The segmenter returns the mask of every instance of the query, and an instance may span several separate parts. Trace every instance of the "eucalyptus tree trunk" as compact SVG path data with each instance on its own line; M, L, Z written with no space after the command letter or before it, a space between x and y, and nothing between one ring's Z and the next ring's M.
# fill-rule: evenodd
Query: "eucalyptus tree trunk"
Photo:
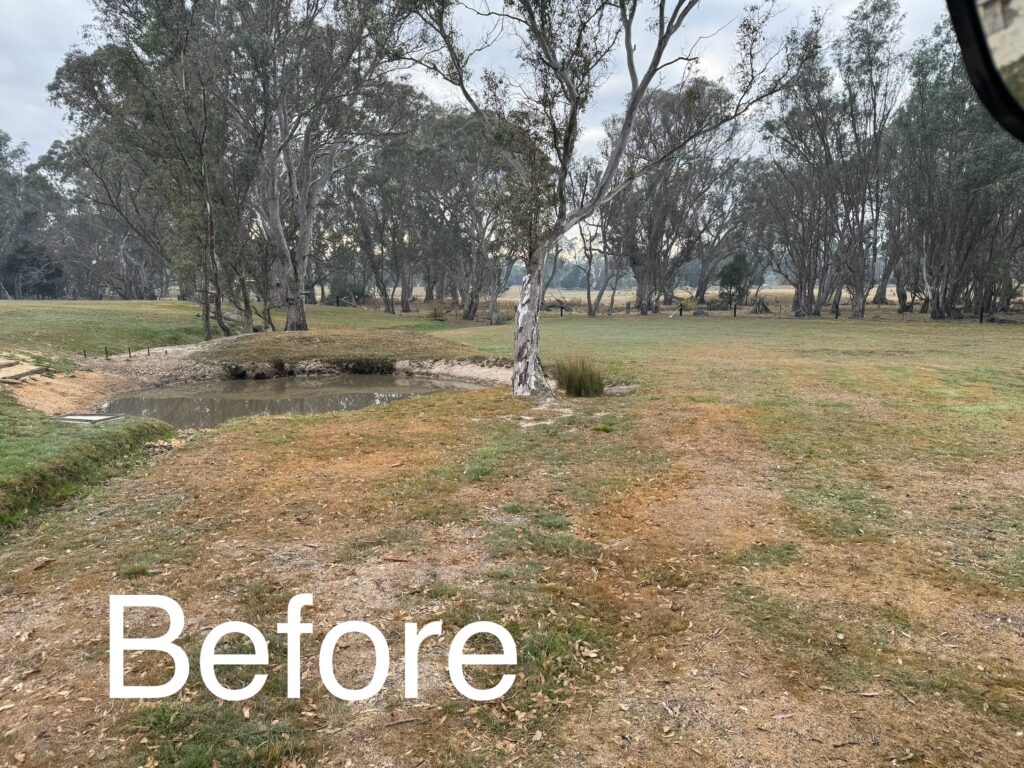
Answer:
M615 301L618 287L619 277L617 275L612 283L612 289L609 302L608 315L612 315L614 312Z
M514 264L513 260L508 260L505 266L495 265L493 269L494 272L489 299L489 324L493 326L500 325L501 321L499 303L499 297L507 290L512 268Z
M604 296L611 281L611 277L606 266L598 285L596 294L591 299L591 290L590 279L588 275L588 316L595 317L599 314L603 301ZM613 297L612 301L614 301L614 292Z
M466 321L475 321L479 305L479 293L472 290L467 290L464 295L463 302L463 306L462 319Z
M410 267L405 260L400 269L400 304L402 313L412 313L412 301L414 286L414 282Z
M698 305L706 303L706 294L710 284L711 278L711 274L710 270L705 268L702 263L698 278L698 282L695 295L695 300Z
M855 319L863 319L866 314L866 308L868 291L861 286L856 286L852 289L851 302L851 317Z
M586 289L587 315L591 317L596 314L592 295L593 271L592 263L586 271Z
M553 243L542 243L531 255L527 261L519 303L517 307L515 322L513 383L513 391L516 396L538 396L550 398L552 394L544 375L539 355L540 335L540 312L543 289L543 271L545 256Z
M557 240L553 248L553 259L552 270L543 284L540 294L540 304L544 303L547 293L554 281L557 275L561 256L561 250Z
M243 333L253 333L253 319L254 315L253 308L247 285L244 279L242 280L243 320Z
M306 318L303 292L304 282L298 271L303 265L303 261L292 258L289 263L285 294L286 321L284 331L299 331L308 330L308 323Z
M211 325L210 298L208 268L204 259L202 289L202 319L204 336L204 340L209 341L213 338Z
M887 292L889 283L892 278L895 267L898 259L892 258L887 258L883 269L883 273L877 287L872 303L876 305L888 305L888 301Z
M493 326L500 325L501 318L500 317L500 312L498 302L498 295L496 292L490 297L489 304L489 324Z
M471 258L472 263L468 278L462 294L462 300L463 308L462 319L468 321L474 321L478 312L482 287L482 276L479 272L482 268L482 258L475 245Z

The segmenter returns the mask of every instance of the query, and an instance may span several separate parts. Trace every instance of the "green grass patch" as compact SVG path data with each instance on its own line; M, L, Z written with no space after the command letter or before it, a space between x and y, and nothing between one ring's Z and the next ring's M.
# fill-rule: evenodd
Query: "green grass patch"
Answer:
M0 350L23 350L60 357L71 362L82 361L84 352L88 357L102 357L106 346L112 355L124 353L129 347L133 350L193 343L203 340L199 306L183 302L163 301L145 301L5 301L0 304Z
M440 578L436 573L430 573L426 583L422 588L421 593L429 598L436 599L451 599L459 596L459 590L457 586Z
M793 491L790 497L801 525L811 532L831 538L854 538L878 532L881 525L891 518L891 513L887 505L877 498L868 486L860 485L849 485L837 481L826 483L816 483L812 487Z
M538 524L542 527L551 530L564 531L570 529L570 523L568 519L558 511L546 511L538 513L536 519Z
M137 728L148 740L149 748L139 752L162 766L177 768L277 768L289 760L314 759L317 751L310 746L302 731L298 730L287 720L249 707L249 719L245 716L242 703L162 702L154 706L144 708L137 714Z
M8 393L0 391L0 523L0 531L14 527L36 512L73 496L85 486L118 474L138 455L144 443L169 436L173 431L164 423L148 419L129 419L93 426L59 422L37 411L19 406Z
M516 639L519 658L516 683L500 706L487 709L483 725L493 732L505 734L518 725L519 717L508 718L509 710L518 710L531 718L542 720L555 714L550 707L573 694L575 684L599 669L598 661L609 642L604 626L584 615L588 608L578 603L572 606L564 605L564 598L556 592L504 583L492 600L485 601L464 592L458 602L450 606L443 619L445 627L458 628L476 621L493 621L506 627ZM502 672L498 670L467 670L475 685L483 688L496 684ZM472 648L472 652L497 652L495 645ZM466 702L456 702L452 705L457 712L473 705Z
M123 566L118 571L118 575L124 578L133 578L148 575L156 561L150 556L134 561Z
M728 594L730 611L770 648L784 657L783 670L799 674L810 680L823 679L833 686L854 687L871 678L873 670L865 659L867 655L862 637L851 638L849 628L827 624L821 613L808 606L798 605L784 597L753 586L745 585L734 589Z
M993 569L1000 582L1009 587L1017 589L1024 589L1024 548L1020 548L1002 557Z
M735 564L749 568L774 568L786 566L798 561L800 553L799 546L792 542L778 542L774 543L760 543L739 552L731 559Z
M516 554L526 554L575 559L595 559L601 552L599 545L582 540L570 533L552 533L527 527L516 527L504 524L495 524L487 535L486 540L492 556L501 558Z

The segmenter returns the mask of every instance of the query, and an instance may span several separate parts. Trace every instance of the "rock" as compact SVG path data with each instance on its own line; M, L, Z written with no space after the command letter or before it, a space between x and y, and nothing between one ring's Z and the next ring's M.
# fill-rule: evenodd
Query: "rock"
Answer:
M612 386L605 387L604 394L613 396L618 395L625 395L637 391L637 385L614 385Z

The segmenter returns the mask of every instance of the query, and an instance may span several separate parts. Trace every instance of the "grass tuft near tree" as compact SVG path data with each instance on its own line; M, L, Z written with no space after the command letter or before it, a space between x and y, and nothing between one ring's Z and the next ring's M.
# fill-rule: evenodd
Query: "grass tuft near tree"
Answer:
M596 397L604 394L604 380L602 374L592 361L583 357L576 357L556 363L554 374L557 384L569 395L575 397Z

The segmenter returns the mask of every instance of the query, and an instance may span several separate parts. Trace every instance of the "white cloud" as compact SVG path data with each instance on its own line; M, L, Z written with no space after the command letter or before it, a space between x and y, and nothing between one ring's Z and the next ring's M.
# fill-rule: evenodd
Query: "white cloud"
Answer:
M49 104L46 89L62 60L65 52L81 40L83 26L92 19L89 0L3 0L3 20L0 24L0 128L12 135L15 141L25 141L34 155L45 153L52 141L67 135L61 112Z

